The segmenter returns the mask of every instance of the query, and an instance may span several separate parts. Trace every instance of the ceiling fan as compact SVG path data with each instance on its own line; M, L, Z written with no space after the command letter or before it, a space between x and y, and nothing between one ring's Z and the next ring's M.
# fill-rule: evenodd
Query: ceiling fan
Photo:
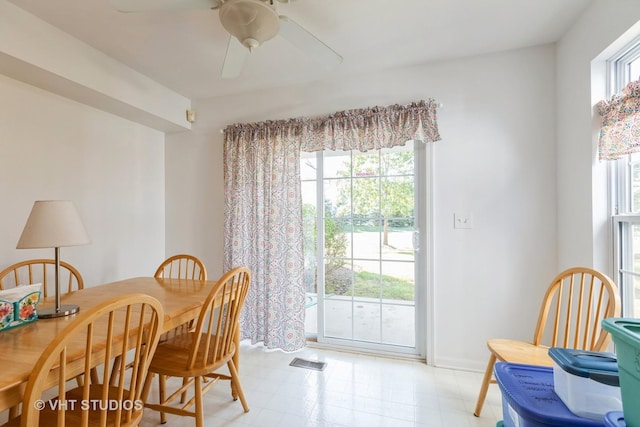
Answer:
M234 78L240 75L248 56L251 51L277 35L281 36L326 67L330 68L341 63L343 58L327 45L294 21L283 15L277 15L275 0L109 0L115 9L122 12L132 12L161 10L210 9L218 11L221 24L230 35L221 74L222 78ZM294 0L276 0L281 3L288 3Z

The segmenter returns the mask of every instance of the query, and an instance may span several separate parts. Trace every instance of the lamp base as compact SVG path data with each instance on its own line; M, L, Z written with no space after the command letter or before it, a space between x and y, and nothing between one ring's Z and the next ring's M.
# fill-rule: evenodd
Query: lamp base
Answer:
M79 311L79 306L75 305L62 305L57 309L54 307L48 307L38 310L38 318L43 319L62 317L74 314Z

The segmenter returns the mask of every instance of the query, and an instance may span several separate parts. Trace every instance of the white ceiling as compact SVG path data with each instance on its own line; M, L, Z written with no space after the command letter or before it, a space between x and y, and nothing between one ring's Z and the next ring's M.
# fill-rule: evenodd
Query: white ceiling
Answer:
M131 13L119 13L110 6L108 0L10 0L11 2L179 93L192 99L202 99L235 93L313 81L336 76L423 63L554 42L560 38L592 0L300 0L287 4L277 3L278 13L290 17L342 55L345 61L336 68L328 72L280 37L268 41L252 53L241 76L233 80L222 80L220 74L228 38L218 19L217 11L207 10Z

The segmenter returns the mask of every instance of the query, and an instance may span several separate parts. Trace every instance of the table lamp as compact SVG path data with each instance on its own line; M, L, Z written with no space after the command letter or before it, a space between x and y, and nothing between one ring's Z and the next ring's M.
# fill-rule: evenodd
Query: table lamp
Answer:
M58 200L49 200L47 201L35 201L16 248L21 249L44 248L55 248L55 307L49 307L38 310L38 318L52 318L70 315L79 311L79 307L75 305L60 305L60 296L59 272L60 268L60 247L82 245L90 243L89 238L72 201Z

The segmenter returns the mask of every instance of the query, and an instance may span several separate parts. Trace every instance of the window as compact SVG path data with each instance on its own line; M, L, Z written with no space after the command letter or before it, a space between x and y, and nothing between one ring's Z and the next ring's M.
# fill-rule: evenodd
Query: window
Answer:
M636 153L620 158L611 164L613 227L614 255L614 264L617 277L613 280L619 285L622 295L622 315L628 317L640 317L640 153ZM619 93L627 83L640 78L640 39L631 48L627 49L611 62L610 94Z

